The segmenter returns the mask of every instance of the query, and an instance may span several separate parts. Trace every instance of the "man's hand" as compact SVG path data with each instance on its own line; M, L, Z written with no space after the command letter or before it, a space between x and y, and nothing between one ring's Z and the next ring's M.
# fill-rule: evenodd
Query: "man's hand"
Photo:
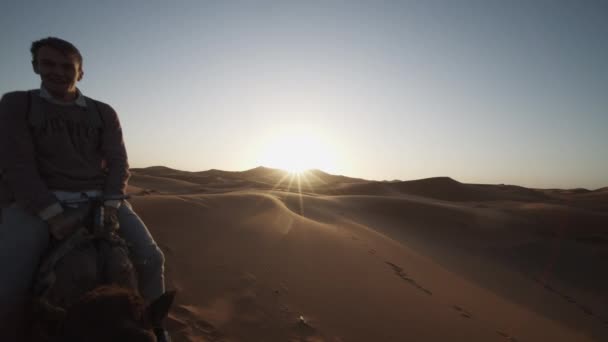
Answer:
M77 226L78 222L78 218L74 216L69 216L64 213L61 213L55 216L54 216L47 220L50 232L53 237L58 240L62 240L68 236L74 231Z
M118 208L111 206L106 205L105 207L104 205L104 225L108 227L113 227L113 230L118 229Z

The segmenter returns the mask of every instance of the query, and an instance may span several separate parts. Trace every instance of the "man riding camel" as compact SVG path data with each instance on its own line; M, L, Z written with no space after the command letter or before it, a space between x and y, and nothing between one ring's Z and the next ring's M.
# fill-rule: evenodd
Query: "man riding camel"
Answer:
M76 85L83 77L83 59L78 49L66 40L50 37L33 42L31 49L33 71L41 77L41 87L35 90L9 92L0 100L0 269L3 275L0 280L0 324L2 340L11 341L18 339L25 303L40 262L52 239L61 241L71 232L73 224L64 212L61 202L88 196L105 198L105 214L108 219L117 219L120 225L119 234L130 246L131 257L138 274L140 293L148 303L164 294L164 256L143 222L124 198L129 173L127 157L120 124L116 112L108 105L83 95ZM170 341L167 331L157 330L158 342Z

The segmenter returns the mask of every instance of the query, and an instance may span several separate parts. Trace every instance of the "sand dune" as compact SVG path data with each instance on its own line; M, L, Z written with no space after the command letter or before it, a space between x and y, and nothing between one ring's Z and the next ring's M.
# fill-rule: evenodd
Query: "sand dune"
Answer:
M463 184L448 178L403 182L373 182L316 172L317 180L300 181L303 194L298 193L297 180L291 180L280 170L258 168L243 172L213 170L194 173L157 167L134 170L131 202L152 231L166 255L169 287L179 289L177 304L171 314L170 327L177 341L600 341L608 339L608 282L605 270L608 253L608 212L602 209L603 194L578 199L596 192L540 191L513 186Z

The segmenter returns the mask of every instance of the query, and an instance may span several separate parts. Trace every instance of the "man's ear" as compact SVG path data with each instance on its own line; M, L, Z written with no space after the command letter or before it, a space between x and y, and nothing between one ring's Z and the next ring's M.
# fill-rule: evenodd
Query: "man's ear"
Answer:
M176 291L170 291L166 292L147 306L145 313L148 319L154 327L160 327L163 320L167 317L176 294Z
M33 61L31 62L34 72L39 75L40 74L37 64L35 60L31 60Z
M78 75L77 81L81 81L84 75L84 72L81 66L80 66L78 71L79 73L79 77Z

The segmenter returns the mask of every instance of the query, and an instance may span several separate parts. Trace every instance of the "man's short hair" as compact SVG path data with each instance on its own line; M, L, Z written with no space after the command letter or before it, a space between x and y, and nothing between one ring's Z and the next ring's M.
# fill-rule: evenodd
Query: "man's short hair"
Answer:
M76 56L76 57L81 67L82 66L83 60L82 56L79 50L71 43L62 39L54 37L49 37L32 42L31 46L30 51L32 55L32 63L35 64L37 63L37 53L40 48L44 46L50 47L60 52L66 56Z

